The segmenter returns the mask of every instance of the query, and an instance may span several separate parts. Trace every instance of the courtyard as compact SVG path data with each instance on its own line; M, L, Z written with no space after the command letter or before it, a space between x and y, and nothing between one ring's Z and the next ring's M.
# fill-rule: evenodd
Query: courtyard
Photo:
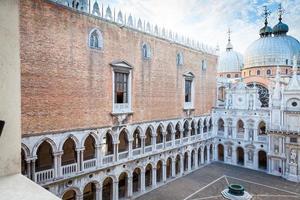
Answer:
M282 178L266 174L266 173L243 168L235 166L227 165L220 163L212 163L214 164L207 165L183 177L173 181L150 192L137 198L137 199L142 200L189 200L212 199L224 199L220 193L226 188L228 184L236 183L244 186L245 190L251 194L254 200L271 200L300 199L300 186L299 184L287 181Z

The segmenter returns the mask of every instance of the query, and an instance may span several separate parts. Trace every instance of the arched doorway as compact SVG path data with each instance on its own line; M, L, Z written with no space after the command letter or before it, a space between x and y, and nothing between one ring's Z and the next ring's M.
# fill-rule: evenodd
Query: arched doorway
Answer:
M258 135L266 135L266 126L265 121L264 123L263 121L259 123L258 130Z
M128 188L127 190L128 184L128 176L126 172L124 172L120 174L119 179L118 187L119 191L118 190L119 198L119 199L124 198L125 198L129 195L127 194Z
M167 159L166 166L166 175L167 179L170 178L171 178L172 172L172 160L170 157Z
M198 150L198 166L202 165L201 164L201 146Z
M191 169L194 169L195 167L195 152L196 151L192 150L191 155Z
M145 173L145 187L151 187L152 185L152 166L150 163L146 166Z
M141 148L141 141L140 132L137 128L134 132L133 137L132 148L134 149Z
M94 183L88 183L85 187L84 189L83 200L96 200L96 187Z
M163 176L162 178L163 171L162 173L163 167L163 165L161 159L159 162L158 160L157 166L156 179L157 183L158 183L162 182Z
M188 154L189 153L185 152L184 157L184 171L187 171L188 169Z
M104 139L103 137L104 143L104 152L106 156L108 155L112 155L114 153L113 142L112 136L108 131L105 135Z
M267 170L267 155L265 151L261 150L258 152L258 165L259 169L266 170Z
M240 165L244 165L244 151L242 147L238 147L237 150L237 164Z
M184 124L183 137L187 137L188 136L189 128L189 122L186 120Z
M63 146L62 164L62 165L64 165L62 166L72 164L77 162L77 154L75 148L76 150L76 146L74 140L72 138L68 138L65 142Z
M53 153L51 145L47 142L45 141L38 147L37 154L37 159L35 165L36 163L36 170L37 172L45 170L52 169L53 167Z
M180 155L177 155L176 158L175 171L175 172L177 176L180 172L180 164L181 158L180 160Z
M85 151L84 149L83 155L83 159L84 161L94 159L96 154L95 145L95 140L92 135L89 135L86 139L84 143Z
M175 139L180 139L180 130L181 132L180 128L180 124L179 121L176 125L175 130L176 128L175 132L176 130L175 135Z
M139 192L141 187L141 172L140 168L135 168L135 170L133 172L133 193Z
M204 149L204 162L207 163L207 146L205 146Z
M152 131L150 127L148 127L146 131L145 146L149 146L152 145Z
M62 198L62 200L76 200L76 192L73 190L67 190L69 191L65 192Z
M103 182L102 191L102 200L112 200L113 198L113 179L111 177L107 177Z
M119 136L118 152L120 153L123 152L128 151L128 138L127 134L125 130L122 130Z
M223 162L224 160L224 146L221 144L219 144L218 147L218 160Z

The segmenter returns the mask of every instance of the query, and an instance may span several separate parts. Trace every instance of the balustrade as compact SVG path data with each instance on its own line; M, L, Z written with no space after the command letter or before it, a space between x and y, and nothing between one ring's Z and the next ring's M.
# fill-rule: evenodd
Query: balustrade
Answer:
M53 179L54 177L54 169L50 169L41 171L35 173L35 178L36 182L39 182L37 183L48 181Z
M61 174L64 176L66 176L74 174L77 172L77 163L72 163L74 164L65 165L61 167Z
M85 169L97 168L96 167L96 159L91 159L89 160L83 161L84 170Z

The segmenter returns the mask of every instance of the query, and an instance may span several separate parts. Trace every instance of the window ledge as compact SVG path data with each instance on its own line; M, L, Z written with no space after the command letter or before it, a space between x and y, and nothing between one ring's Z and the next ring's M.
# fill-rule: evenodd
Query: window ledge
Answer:
M37 184L33 182L24 176L20 174L17 174L8 176L2 177L0 177L0 194L4 195L5 193L5 197L6 199L15 200L35 200L39 199L46 200L57 200L61 199L57 197L53 194L48 191Z

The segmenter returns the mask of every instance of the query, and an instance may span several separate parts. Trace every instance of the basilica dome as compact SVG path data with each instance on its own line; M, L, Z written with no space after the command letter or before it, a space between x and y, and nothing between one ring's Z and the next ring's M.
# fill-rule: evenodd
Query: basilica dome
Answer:
M260 38L252 43L247 49L245 53L245 68L255 67L262 66L278 66L276 65L285 66L292 66L293 55L300 55L300 45L299 41L295 38L286 34L289 30L288 25L283 23L282 21L281 13L279 17L279 21L273 28L273 29L267 26L267 20L265 23L265 27L260 30ZM271 29L273 34L270 34ZM264 32L261 30L268 30Z
M230 42L230 38L229 40L226 49L226 51L220 54L218 64L217 72L220 73L228 73L241 72L241 70L243 66L243 58L241 54L233 50L233 47L231 43Z

